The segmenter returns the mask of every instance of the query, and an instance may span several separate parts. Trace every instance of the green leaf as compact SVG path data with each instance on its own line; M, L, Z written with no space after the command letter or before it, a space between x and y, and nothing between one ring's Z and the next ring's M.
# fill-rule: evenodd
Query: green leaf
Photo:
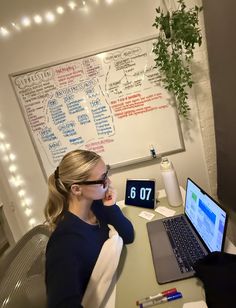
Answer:
M193 84L191 71L189 66L194 54L193 52L196 44L201 45L202 41L201 31L198 25L198 13L202 11L202 7L195 6L194 8L187 9L184 0L178 0L179 8L172 12L167 11L165 15L159 6L156 10L157 15L153 26L160 30L156 41L153 46L153 52L155 55L155 66L159 69L161 82L164 84L164 88L171 92L175 95L177 103L177 107L179 114L188 119L188 114L190 110L188 103L188 94L186 90L187 86L191 88Z

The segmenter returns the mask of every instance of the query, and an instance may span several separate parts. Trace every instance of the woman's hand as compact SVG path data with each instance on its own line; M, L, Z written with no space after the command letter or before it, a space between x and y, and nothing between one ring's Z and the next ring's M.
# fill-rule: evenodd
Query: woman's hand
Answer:
M105 207L106 206L111 206L115 204L116 202L117 195L116 191L113 187L109 186L105 194L105 198L102 200Z

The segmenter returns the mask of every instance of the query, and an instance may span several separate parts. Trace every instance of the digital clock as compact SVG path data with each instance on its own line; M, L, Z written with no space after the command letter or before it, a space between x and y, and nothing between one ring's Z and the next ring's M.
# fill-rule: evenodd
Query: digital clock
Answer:
M156 199L155 198L155 179L127 179L126 183L125 202L126 205L130 205L153 209L155 208Z

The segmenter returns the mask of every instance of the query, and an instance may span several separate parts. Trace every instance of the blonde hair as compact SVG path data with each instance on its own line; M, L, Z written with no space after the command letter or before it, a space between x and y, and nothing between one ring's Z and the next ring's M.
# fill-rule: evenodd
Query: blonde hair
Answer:
M87 180L90 174L91 170L98 162L102 158L94 152L90 151L82 150L75 150L66 154L62 159L59 165L56 169L54 173L49 176L48 183L48 197L44 212L45 214L46 220L51 230L54 230L59 222L63 219L64 212L68 209L68 200L69 196L70 188L73 183L82 181Z

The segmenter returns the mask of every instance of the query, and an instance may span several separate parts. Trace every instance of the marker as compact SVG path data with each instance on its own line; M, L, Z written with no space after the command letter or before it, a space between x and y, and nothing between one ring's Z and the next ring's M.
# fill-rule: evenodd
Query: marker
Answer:
M139 305L143 303L151 300L158 299L158 300L163 298L164 297L172 294L177 292L177 289L175 288L174 288L167 290L163 291L160 293L156 295L150 296L137 301L136 300L136 305Z
M162 298L163 299L156 299L145 302L138 307L142 308L149 307L155 305L161 304L166 302L175 300L181 298L182 298L182 294L181 292L177 292L173 294Z
M152 144L150 147L150 152L152 156L152 158L156 158L156 152Z

